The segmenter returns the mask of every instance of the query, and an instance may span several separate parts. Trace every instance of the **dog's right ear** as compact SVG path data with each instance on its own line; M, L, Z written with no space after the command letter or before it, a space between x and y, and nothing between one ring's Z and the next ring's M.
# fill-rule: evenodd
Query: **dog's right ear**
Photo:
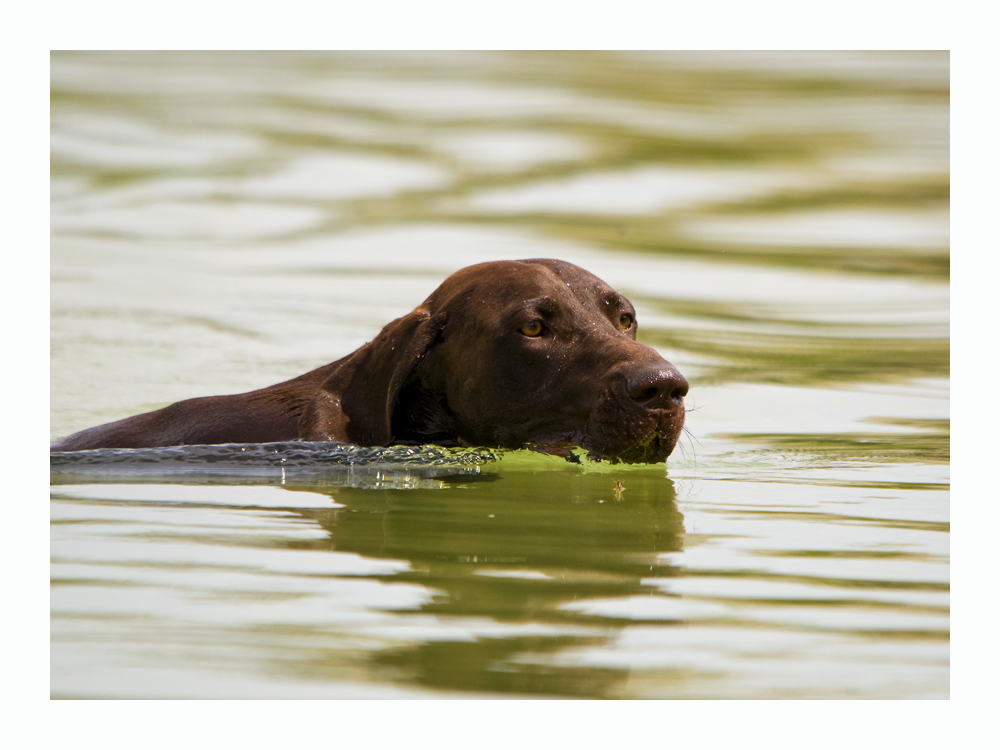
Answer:
M391 440L392 413L401 390L419 362L436 340L445 322L444 313L432 316L426 308L420 307L409 314L386 325L376 338L350 355L320 387L316 395L305 408L298 422L300 439L308 441L342 441L364 446L387 446Z

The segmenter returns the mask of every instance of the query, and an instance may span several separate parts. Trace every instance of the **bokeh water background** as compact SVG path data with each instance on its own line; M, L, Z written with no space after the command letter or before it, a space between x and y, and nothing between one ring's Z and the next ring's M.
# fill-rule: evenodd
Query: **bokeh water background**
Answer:
M116 472L94 467L52 472L51 693L57 697L433 697L437 696L939 698L949 696L949 65L948 53L605 53L515 54L54 53L51 62L51 437L195 396L237 392L273 384L345 355L424 299L448 273L473 262L552 256L580 264L622 291L637 306L640 340L657 347L690 380L688 435L664 467L577 465L518 451L443 472L414 464L362 463L346 472Z

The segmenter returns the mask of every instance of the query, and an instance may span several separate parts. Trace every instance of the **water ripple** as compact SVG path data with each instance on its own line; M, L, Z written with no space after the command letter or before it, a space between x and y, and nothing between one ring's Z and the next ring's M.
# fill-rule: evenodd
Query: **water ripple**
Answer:
M275 477L293 476L297 478L321 476L338 484L361 487L400 488L439 486L441 477L478 474L481 465L498 459L489 449L450 449L427 445L423 446L363 447L347 443L291 441L259 444L192 445L135 449L103 449L50 453L50 471L55 475L178 476L201 476L205 475Z

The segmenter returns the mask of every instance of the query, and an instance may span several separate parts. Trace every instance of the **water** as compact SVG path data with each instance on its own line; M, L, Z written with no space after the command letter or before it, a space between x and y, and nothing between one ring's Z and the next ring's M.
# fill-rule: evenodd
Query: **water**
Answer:
M687 434L666 465L624 467L517 452L352 455L349 448L293 444L241 460L229 448L52 463L51 693L57 697L416 697L439 696L941 698L949 696L949 60L939 53L689 54L345 54L57 53L52 56L51 437L191 397L244 391L281 381L347 354L421 301L454 269L485 260L554 256L582 265L626 294L638 308L639 339L659 349L691 381Z

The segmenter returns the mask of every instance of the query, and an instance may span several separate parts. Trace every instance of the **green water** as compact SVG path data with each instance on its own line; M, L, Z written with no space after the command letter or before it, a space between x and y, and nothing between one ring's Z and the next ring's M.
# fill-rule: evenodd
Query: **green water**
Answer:
M942 53L664 54L500 54L54 53L52 59L51 432L53 437L188 397L244 391L287 379L352 351L425 298L448 273L471 263L504 258L559 257L586 267L627 295L636 306L640 339L661 351L690 381L688 432L665 466L577 465L533 454L506 453L474 475L440 479L170 478L52 474L51 692L55 697L386 697L441 696L940 698L949 696L949 59Z

